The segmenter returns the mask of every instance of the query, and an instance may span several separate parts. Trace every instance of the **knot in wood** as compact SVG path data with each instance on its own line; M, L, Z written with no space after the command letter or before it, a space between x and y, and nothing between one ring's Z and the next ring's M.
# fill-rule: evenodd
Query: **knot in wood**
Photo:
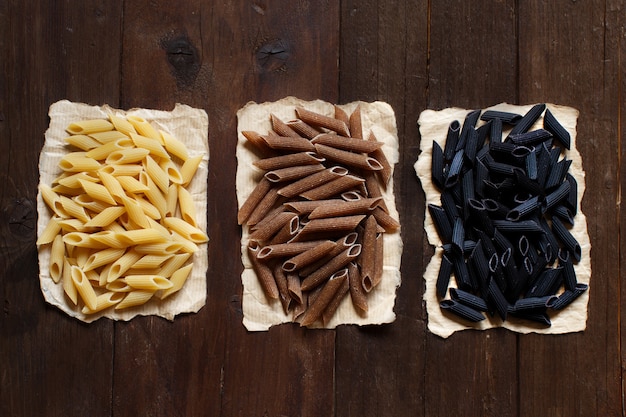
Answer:
M198 51L194 45L192 44L187 36L178 36L178 37L162 40L161 45L166 53L166 57L177 83L178 87L187 87L193 84L200 69L200 64Z
M285 42L281 39L266 43L259 47L256 53L256 57L257 61L262 68L267 71L281 71L286 69L286 62L291 55Z
M35 206L29 199L23 198L12 200L12 202L5 208L5 211L8 215L8 224L10 232L14 235L23 238L31 238L35 229L36 216L35 215Z

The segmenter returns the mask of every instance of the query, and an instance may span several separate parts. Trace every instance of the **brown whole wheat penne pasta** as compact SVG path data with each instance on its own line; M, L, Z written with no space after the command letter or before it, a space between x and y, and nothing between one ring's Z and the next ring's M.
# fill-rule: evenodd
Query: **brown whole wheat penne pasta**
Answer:
M278 193L276 188L269 188L265 195L263 197L253 209L248 218L246 224L249 225L254 225L261 221L264 217L272 208L279 197Z
M363 173L363 177L365 181L365 187L368 195L373 198L382 197L382 193L376 172L369 171ZM385 212L389 212L383 199L380 206Z
M349 125L349 117L347 113L340 107L336 105L334 105L334 118L343 122L347 125Z
M391 233L395 232L399 230L400 226L399 222L392 217L379 206L375 208L372 212L377 221L380 226L382 226L387 233Z
M323 240L312 241L294 242L284 243L264 246L259 252L257 256L260 259L267 259L281 257L290 257L308 250L324 242Z
M372 282L375 271L376 236L377 224L374 216L370 215L365 221L364 228L362 235L362 248L359 260L361 268L361 279L364 281Z
M336 247L336 243L330 240L328 240L318 244L314 247L298 254L285 261L282 265L282 269L286 272L294 272L317 261L323 257Z
M312 219L334 217L359 214L365 214L371 211L381 203L382 198L366 198L350 201L343 201L338 199L334 200L321 200L331 202L331 203L318 206L309 214L308 218Z
M340 201L336 199L328 199L326 200L313 200L295 201L285 202L283 205L290 210L299 214L300 215L305 214L309 214L317 208L321 206L327 205L331 205L335 204L335 201Z
M288 198L294 197L302 193L327 183L337 178L348 174L348 170L342 167L335 166L319 172L285 186L281 188L278 192L281 195Z
M287 276L278 263L272 267L272 272L278 289L279 299L283 308L284 313L287 314L289 309L289 305L291 297L290 296L287 283Z
M340 305L349 291L349 280L348 276L347 267L342 270L335 275L338 276L345 277L345 279L342 279L342 283L333 296L322 313L322 317L321 318L323 326L327 326L330 321L335 314Z
M321 317L324 311L333 298L335 294L343 285L346 280L347 282L347 270L344 269L334 274L330 277L317 296L305 312L300 323L301 326L308 326L321 319Z
M249 217L260 202L267 193L272 186L272 184L270 181L263 177L256 186L239 210L238 215L238 222L241 226Z
M289 154L268 158L258 160L253 163L255 166L263 170L268 171L284 168L303 165L314 165L325 161L325 159L312 152L299 152L297 153Z
M267 143L269 147L275 150L279 150L289 152L305 152L310 151L315 152L316 150L315 146L308 139L300 137L279 136L273 132L269 132L267 135L263 136L263 140Z
M311 139L320 134L320 131L310 125L299 119L294 119L285 123L295 131L301 136L306 138Z
M375 159L367 155L343 150L320 144L314 144L315 151L320 155L328 159L342 164L361 169L375 171L382 170L383 168L381 164Z
M265 241L273 237L284 225L289 224L291 228L293 223L295 223L297 229L298 217L295 213L287 212L280 212L272 217L272 221L267 222L263 222L262 226L257 227L249 236L250 240Z
M300 276L308 276L345 250L356 244L359 237L357 232L352 232L337 240L336 241L337 244L333 250L323 258L319 261L309 266L302 268L299 272Z
M367 297L362 285L361 275L358 267L355 262L350 262L347 267L348 269L349 287L352 303L358 311L362 314L367 313L368 309L368 304Z
M309 200L317 200L326 199L340 194L345 191L359 186L364 184L365 180L362 178L349 174L337 178L321 185L301 193L300 196Z
M313 289L329 278L331 274L342 268L358 257L361 251L361 244L355 244L345 250L309 275L305 277L301 284L301 289L305 291Z
M393 174L393 170L386 157L381 147L371 152L370 156L376 159L380 164L383 167L378 173L381 177L383 185L386 186L389 182ZM372 143L377 143L381 145L383 143L378 142L374 134L371 131L367 142Z
M248 252L250 260L265 294L269 299L279 299L278 289L272 270L264 263L260 261L257 257L258 252L260 248L257 242L251 241L248 246Z
M252 146L254 150L260 157L267 158L275 156L276 152L270 147L260 134L254 131L242 131L242 134Z
M290 297L292 301L298 304L303 304L303 296L300 285L300 276L296 273L286 273L288 290Z
M325 168L323 165L319 164L313 165L305 165L282 168L275 170L267 172L264 176L270 181L276 183L292 181L297 180L302 178L324 170Z
M338 233L344 233L355 229L358 224L367 216L363 215L353 215L351 216L347 216L328 218L314 219L309 221L300 231L297 236L301 238L305 236L324 234L334 235Z
M300 222L299 217L296 216L294 221L289 222L282 227L267 243L269 245L280 244L285 243L291 240L297 233L300 227Z
M366 141L359 139L350 138L333 134L320 134L311 140L311 143L316 144L325 145L334 148L353 152L366 153L370 154L378 150L382 147L382 143L375 141Z
M279 136L292 137L300 137L300 135L284 122L277 117L273 114L271 114L270 119L272 126L273 131L277 133Z
M349 130L352 138L364 139L363 138L362 124L361 117L361 108L359 104L349 117Z
M334 119L333 117L325 116L315 112L307 110L301 107L296 107L296 113L300 119L310 125L327 129L344 136L350 136L346 123L340 120Z

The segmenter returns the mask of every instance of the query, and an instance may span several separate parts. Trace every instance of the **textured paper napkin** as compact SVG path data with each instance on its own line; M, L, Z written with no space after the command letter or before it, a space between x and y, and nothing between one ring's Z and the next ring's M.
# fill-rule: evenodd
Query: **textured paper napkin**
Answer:
M238 168L236 181L238 204L242 205L264 173L252 164L257 158L246 145L246 140L241 132L248 130L264 134L271 130L270 114L274 114L282 120L287 121L295 118L295 106L301 106L309 110L330 116L334 115L333 104L322 101L304 101L290 96L279 101L259 104L251 102L238 111L238 141L237 150ZM345 297L334 316L326 327L333 328L342 324L355 324L360 325L388 323L395 320L395 314L393 310L397 288L400 284L400 265L402 249L402 240L399 232L384 234L384 274L381 283L368 295L369 311L366 317L359 315L353 306L349 296ZM264 331L275 325L291 321L291 316L284 314L280 301L267 299L253 270L247 254L248 228L243 226L241 245L242 262L244 267L242 274L243 294L242 306L244 315L243 324L249 331ZM367 103L363 102L355 102L339 106L349 114L360 104L364 137L372 130L379 141L384 143L383 150L391 165L395 165L399 159L397 129L393 110L388 104L380 102ZM392 179L382 194L391 216L398 219L394 196Z
M440 240L429 213L426 208L424 226L427 233L429 243L435 247L435 252L425 272L426 290L424 294L428 316L428 327L431 332L445 338L457 331L467 329L477 329L482 330L495 327L503 327L519 333L528 333L532 332L548 334L570 333L584 330L586 326L588 300L591 287L569 306L562 311L549 313L552 323L551 327L538 326L526 320L516 319L512 317L503 322L498 318L487 315L487 319L471 325L450 318L442 313L436 293L435 285L443 251ZM578 241L582 249L582 260L574 266L578 282L589 284L591 274L590 243L587 231L586 219L580 207L585 188L585 176L581 157L576 147L576 127L578 111L572 108L547 103L547 107L571 135L571 149L565 153L565 158L573 160L569 172L574 176L578 184L578 208L574 226L570 231ZM421 113L418 121L420 128L421 141L420 146L421 153L414 167L426 195L426 206L431 203L440 205L440 193L432 183L431 176L432 148L434 140L443 147L449 124L456 119L462 124L465 117L471 110L456 108L449 108L440 111L428 110ZM533 105L518 106L502 103L487 109L525 114ZM543 116L529 129L533 130L543 125ZM478 126L485 122L479 121ZM507 135L507 129L502 134Z
M94 106L62 100L51 105L49 110L50 124L45 134L45 141L39 160L40 182L49 185L61 172L58 163L69 150L63 139L69 135L65 130L70 123L84 119L107 118L110 111L118 116L136 115L148 120L154 127L167 131L186 145L190 155L205 154L195 175L188 187L196 206L198 227L206 232L207 220L207 187L209 152L208 145L208 117L204 110L192 108L186 105L177 104L172 111L137 109L126 111L115 109L108 106ZM206 273L208 266L208 244L204 242L193 256L193 268L186 282L180 291L163 301L154 299L142 306L117 311L111 308L95 314L86 315L81 312L81 308L73 305L65 296L61 283L55 284L49 273L50 247L46 245L39 248L39 275L41 290L47 302L58 307L69 315L85 322L91 322L102 317L118 320L129 320L138 315L156 315L171 320L178 314L196 312L206 303ZM38 237L52 216L39 193L37 198L38 220L37 225Z

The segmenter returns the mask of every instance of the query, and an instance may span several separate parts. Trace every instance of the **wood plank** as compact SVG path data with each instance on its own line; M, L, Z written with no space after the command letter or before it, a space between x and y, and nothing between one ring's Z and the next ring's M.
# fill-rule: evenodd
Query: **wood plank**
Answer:
M423 258L413 254L420 252L423 238L423 195L418 191L415 173L412 168L419 149L419 141L416 122L420 109L425 106L425 96L421 93L426 89L427 73L427 3L422 1L376 3L376 2L342 2L340 77L341 103L357 100L370 101L380 100L388 102L395 112L400 144L400 161L396 168L394 179L396 202L401 217L404 252L401 265L402 283L398 290L395 307L396 321L389 325L367 327L345 326L337 329L337 360L336 370L337 392L337 415L348 416L408 415L415 416L423 415L424 334L425 328L421 307Z
M240 232L236 220L235 171L236 113L249 99L259 102L294 95L306 99L320 98L332 101L337 99L338 10L335 5L316 7L306 2L290 8L287 1L250 5L213 4L197 1L171 8L164 2L146 1L125 5L123 103L125 107L136 106L171 108L177 101L205 109L210 116L209 137L211 157L209 165L209 263L207 304L199 313L168 323L158 319L136 319L117 328L115 375L115 410L133 410L154 415L281 415L333 415L333 392L334 334L330 332L307 332L292 326L282 326L264 333L250 334L242 326L240 272ZM150 385L159 401L140 395ZM176 366L162 367L160 362L176 356ZM148 371L139 374L134 364L140 360Z
M85 1L78 4L52 4L45 2L3 2L0 6L0 54L3 63L0 78L0 203L0 298L4 304L0 324L0 346L2 369L2 388L0 392L0 414L8 416L33 415L64 416L75 415L110 416L113 345L113 325L105 320L87 326L46 304L39 288L37 254L35 245L36 197L39 153L43 144L43 134L48 125L48 106L61 98L98 104L107 101L117 104L119 87L119 31L122 10L114 5L103 9L97 1Z
M429 75L427 95L429 108L440 109L449 107L482 108L505 101L514 103L517 97L516 82L516 64L515 1L504 1L495 9L492 2L484 1L477 2L447 1L432 3L430 19ZM426 334L425 375L425 414L431 416L463 416L475 414L493 416L517 416L518 399L515 362L517 354L516 334L504 330L496 329L482 332L464 331L453 335L445 340L430 333ZM424 250L424 265L429 261L432 252Z
M618 154L620 138L616 122L623 99L619 92L619 46L621 37L623 42L623 10L619 10L618 2L580 2L547 3L534 1L521 3L519 12L520 100L528 103L548 100L577 108L580 112L577 129L577 142L586 172L586 189L582 204L591 241L592 272L587 328L584 332L557 337L531 336L520 338L520 415L552 414L557 415L616 416L621 414L619 293L620 281L611 277L621 276L617 260L620 256L619 230L616 226L618 198Z

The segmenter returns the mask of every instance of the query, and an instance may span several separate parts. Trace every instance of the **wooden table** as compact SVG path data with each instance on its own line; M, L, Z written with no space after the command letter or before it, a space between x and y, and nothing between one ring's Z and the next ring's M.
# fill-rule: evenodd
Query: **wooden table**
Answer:
M622 416L623 332L621 265L626 239L619 231L626 217L619 203L626 172L621 160L624 151L626 79L625 5L623 1L366 1L320 2L306 1L202 2L70 0L59 2L8 0L0 3L0 304L0 416L333 416ZM445 340L427 331L422 273L432 253L423 233L424 194L411 166L419 155L418 115L426 108L480 108L504 101L522 104L550 101L579 109L578 146L584 161L587 189L583 202L592 244L593 271L587 329L580 333L556 336L520 335L503 329L460 332ZM343 326L335 330L305 330L293 325L276 326L267 332L248 333L242 325L239 242L235 188L236 111L248 101L272 101L288 95L340 103L380 100L390 103L396 112L402 155L394 178L405 246L395 310L398 319L393 324L366 328ZM118 323L103 319L86 326L45 303L39 289L34 227L39 155L48 121L48 106L61 99L125 108L142 107L169 110L178 102L205 109L210 119L209 230L210 239L207 304L199 313L178 317L175 321L146 317Z

